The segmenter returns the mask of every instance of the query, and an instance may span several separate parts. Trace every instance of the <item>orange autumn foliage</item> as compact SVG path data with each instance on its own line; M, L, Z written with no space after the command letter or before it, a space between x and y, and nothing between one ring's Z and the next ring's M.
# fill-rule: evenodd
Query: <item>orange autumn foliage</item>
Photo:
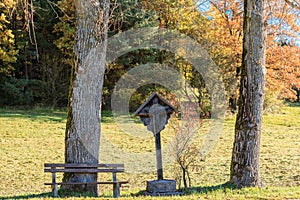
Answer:
M191 4L181 0L175 1L171 0L159 1L155 0L153 1L145 1L144 8L156 11L159 15L163 28L167 24L167 28L176 29L198 40L209 53L215 62L220 68L228 95L236 96L238 89L238 74L242 59L243 19L243 0L210 0L207 8L199 11L201 15L209 19L204 26L202 20L196 20L200 17L195 13L195 10L189 10ZM300 26L299 22L300 10L292 6L284 0L269 0L267 3L267 49L266 61L267 75L267 85L268 91L279 94L278 98L296 100L296 92L291 88L296 87L300 89L300 54L300 42L296 45L295 41L299 40ZM287 41L288 45L283 45L283 41ZM198 0L199 5L205 1Z
M297 39L299 42L300 25L298 19L300 15L300 11L291 6L284 0L270 0L267 4L267 8L268 17L266 23L268 23L267 30L266 29L268 35L267 42L266 69L267 67L267 86L269 92L280 93L278 97L292 100L296 100L296 92L293 87L300 89L300 44L295 45ZM243 1L229 0L212 0L210 9L205 14L211 17L213 25L211 31L207 34L211 34L215 37L220 49L227 57L223 57L223 62L218 63L221 68L222 72L233 84L232 89L228 90L229 85L227 85L227 90L233 94L237 86L234 80L236 67L240 66L241 60L242 45Z

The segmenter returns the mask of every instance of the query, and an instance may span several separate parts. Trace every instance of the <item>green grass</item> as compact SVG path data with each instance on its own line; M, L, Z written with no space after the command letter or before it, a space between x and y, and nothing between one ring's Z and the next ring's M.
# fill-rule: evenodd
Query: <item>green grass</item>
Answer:
M160 199L287 199L300 199L300 106L285 107L276 114L270 114L264 115L263 132L261 142L261 177L266 187L260 188L247 188L236 190L224 184L229 178L229 171L234 132L234 117L228 116L225 121L223 132L215 148L205 160L197 162L196 166L192 173L192 187L184 196L170 197L156 197ZM50 182L51 175L43 172L43 164L47 162L64 162L64 137L66 113L61 111L45 110L24 110L0 109L0 188L0 199L51 199L50 186L44 186L44 182ZM132 154L154 152L154 142L152 136L148 133L142 138L124 132L116 125L110 113L103 113L102 126L103 135L116 147ZM130 181L129 186L121 189L121 196L125 199L151 199L155 197L142 197L136 195L145 188L145 181L155 179L155 172L150 171L146 173L127 173L117 176L121 179ZM166 147L174 135L170 125L162 132L162 146ZM106 199L112 197L111 186L100 186L100 198ZM203 138L202 136L208 128L208 123L204 123L199 132L199 136L193 142L201 144ZM165 178L175 178L173 166L169 165L164 168ZM144 163L152 165L151 161L135 159L135 165L144 167ZM135 166L129 158L125 163L125 169L132 171ZM138 124L139 129L146 130L143 125ZM72 199L71 195L62 199ZM121 155L116 161L124 159ZM111 155L106 155L102 152L103 157ZM77 197L74 199L81 199L85 198ZM93 199L91 196L86 199ZM61 173L58 178L62 177Z

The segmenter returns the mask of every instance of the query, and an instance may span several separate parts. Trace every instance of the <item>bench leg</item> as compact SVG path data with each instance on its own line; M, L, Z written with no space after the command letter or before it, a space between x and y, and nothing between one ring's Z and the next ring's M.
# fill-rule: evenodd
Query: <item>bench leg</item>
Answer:
M56 183L56 174L53 170L52 174L52 183L53 185L52 186L53 196L56 197L58 196L58 185ZM50 169L54 170L52 168Z
M53 196L56 197L58 197L58 185L56 184L55 183L52 187Z
M120 197L120 183L114 183L113 186L113 197L116 198Z

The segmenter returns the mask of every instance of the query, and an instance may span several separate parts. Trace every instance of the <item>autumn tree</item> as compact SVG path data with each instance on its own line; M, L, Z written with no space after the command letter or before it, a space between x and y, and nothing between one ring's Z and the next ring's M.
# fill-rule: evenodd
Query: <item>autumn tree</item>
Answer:
M262 115L264 98L265 78L266 73L265 64L266 38L266 0L252 0L254 1L245 0L244 5L244 23L243 50L241 70L240 95L238 105L239 106L238 111L235 128L235 137L232 154L231 168L230 181L238 187L255 186L261 186L262 184L260 177L259 170L260 142L262 127Z
M210 54L214 61L219 67L219 71L222 76L223 81L225 85L226 90L228 97L228 105L233 113L236 111L236 101L238 97L238 91L239 73L242 60L242 55L243 21L243 1L229 0L211 0L209 9L203 13L206 17L211 19L210 30L206 34L206 38L210 38ZM201 0L199 3L201 4Z
M266 62L267 72L267 87L269 90L278 94L278 98L294 100L296 99L296 91L292 88L300 88L300 62L299 58L300 52L300 47L295 43L299 38L300 24L296 22L300 14L300 9L296 7L296 1L275 0L270 2L269 0L266 8L268 13L268 23L267 32L268 36L267 41L268 46L267 49Z
M0 45L1 43L0 52L0 74L3 73L1 74L9 75L13 69L12 63L16 62L17 57L16 56L18 52L15 47L15 37L12 31L12 28L10 23L10 19L12 15L12 10L13 10L15 6L15 2L11 0L4 0L0 2L0 12L1 10L0 19Z
M296 1L274 0L269 0L266 6L266 17L267 25L266 29L268 37L267 40L267 56L266 54L267 81L268 95L278 94L278 98L292 100L296 98L295 91L291 88L295 88L294 84L300 82L297 74L299 63L299 46L294 43L298 39L298 35L300 26L296 19L299 18L300 10L298 9ZM227 90L228 94L234 96L238 96L238 84L240 67L241 63L242 42L243 0L236 1L232 0L216 0L204 1L198 0L198 4L200 7L209 3L208 9L204 9L203 14L212 20L210 30L206 34L215 40L209 40L211 45L211 56L219 67Z
M300 87L300 62L299 58L300 54L300 47L294 44L290 43L291 44L286 44L279 42L273 41L274 44L269 46L267 50L267 60L266 65L268 70L267 81L267 87L272 91L277 91L278 98L283 99L287 99L296 101L300 101L297 98L297 92Z
M106 55L108 22L110 5L109 0L104 0L100 1L90 0L86 1L76 0L75 3L77 27L75 45L75 64L72 76L72 85L70 91L68 116L66 128L65 143L65 163L98 163L99 155L100 139L101 127L100 129L101 107L101 102L102 88L104 76ZM67 182L97 182L97 174L79 174L65 173L63 179ZM88 191L97 195L97 185L88 185L90 186L80 185L78 186L71 185L63 187L68 190L83 191Z
M214 56L212 52L211 43L214 39L208 36L210 30L211 25L211 21L201 14L204 14L198 11L197 6L193 0L184 1L180 0L150 1L143 1L143 8L150 10L154 12L157 20L157 24L156 25L163 29L165 28L177 31L192 38L200 44L201 44L204 49L211 53L211 55L214 59ZM208 91L205 85L205 81L199 72L188 62L182 57L168 52L161 51L155 54L160 56L159 62L172 66L177 69L193 89L192 91L197 99L202 114L208 113L210 110L209 95ZM182 91L185 92L187 91L184 85L182 87Z
M53 33L59 35L59 36L54 42L57 48L61 51L64 56L63 61L66 65L73 66L74 64L74 51L73 51L75 39L76 23L75 9L74 0L61 0L54 6L57 6L62 14L58 23L54 25L54 28Z

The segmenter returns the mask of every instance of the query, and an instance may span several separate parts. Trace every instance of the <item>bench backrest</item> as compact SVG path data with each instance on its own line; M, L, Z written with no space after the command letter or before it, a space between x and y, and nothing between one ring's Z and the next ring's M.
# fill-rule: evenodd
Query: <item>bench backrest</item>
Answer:
M44 166L44 172L50 172L54 173L59 172L80 173L93 173L110 172L115 173L120 172L124 172L124 164L67 164L69 163L63 164L45 163Z

